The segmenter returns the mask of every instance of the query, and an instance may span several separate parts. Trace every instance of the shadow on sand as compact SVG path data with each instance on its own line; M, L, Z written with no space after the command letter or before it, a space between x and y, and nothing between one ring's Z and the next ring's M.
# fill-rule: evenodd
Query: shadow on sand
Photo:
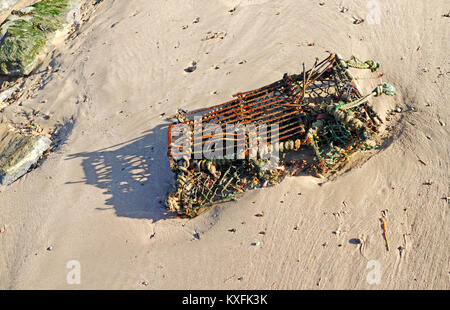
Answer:
M173 174L170 169L167 155L167 125L159 125L153 129L145 132L139 137L98 151L72 154L66 160L81 158L85 176L83 181L69 182L65 184L85 183L104 189L104 193L107 197L106 204L110 208L97 208L97 210L106 210L114 208L117 216L135 218L147 218L155 221L165 218L173 217L164 206L165 195L170 189L173 182Z

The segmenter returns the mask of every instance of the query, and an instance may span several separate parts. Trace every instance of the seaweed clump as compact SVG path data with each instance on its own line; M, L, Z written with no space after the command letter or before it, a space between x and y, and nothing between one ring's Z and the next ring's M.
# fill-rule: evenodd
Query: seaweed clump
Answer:
M48 0L35 3L34 5L17 10L13 10L9 16L0 27L0 74L15 76L29 75L39 62L39 56L44 52L48 42L53 38L58 31L62 30L68 25L72 23L76 10L79 6L79 0Z

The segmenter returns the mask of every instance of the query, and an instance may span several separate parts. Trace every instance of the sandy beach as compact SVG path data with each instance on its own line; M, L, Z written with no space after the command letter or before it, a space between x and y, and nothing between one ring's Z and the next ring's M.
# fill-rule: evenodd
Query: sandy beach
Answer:
M40 66L28 77L19 79L21 97L0 112L0 121L21 128L30 123L43 129L43 134L57 138L57 146L37 167L9 186L0 187L0 289L450 289L449 141L450 23L448 1L326 0L235 0L147 1L90 0L82 2L81 23L69 36L51 48ZM302 61L310 68L316 57L324 59L331 52L380 61L382 78L396 87L396 95L374 101L374 108L383 119L390 137L379 150L363 163L328 181L311 176L289 177L277 186L249 191L239 200L219 205L193 219L177 218L166 209L164 201L174 182L167 156L168 117L179 109L191 110L227 102L237 92L251 90L281 79L284 73L300 73ZM66 281L73 261L79 262L81 279L75 284ZM380 221L382 214L386 219L388 250ZM204 40L211 33L221 33L216 39ZM195 72L184 71L194 60ZM372 276L376 270L379 277L375 282Z

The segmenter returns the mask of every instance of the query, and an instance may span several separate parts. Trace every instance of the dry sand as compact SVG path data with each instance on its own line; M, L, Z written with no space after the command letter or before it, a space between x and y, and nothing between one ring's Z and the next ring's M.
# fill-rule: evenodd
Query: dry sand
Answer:
M450 11L449 1L380 1L380 24L369 24L367 1L254 0L130 1L105 0L93 7L91 0L84 8L84 22L75 35L52 50L36 73L26 79L22 98L2 111L0 120L21 126L30 121L49 131L58 125L63 143L35 169L10 186L0 188L0 240L0 288L7 289L327 289L449 289L449 107L450 58L449 54L450 18L442 16ZM234 93L256 88L281 78L284 73L300 73L303 60L309 67L317 56L324 59L327 50L338 52L347 58L354 54L360 58L380 60L384 80L395 85L398 95L388 99L378 99L384 118L386 109L401 108L401 113L389 114L392 137L380 152L371 157L367 162L328 182L310 176L289 178L276 187L249 192L240 200L217 207L192 220L172 218L161 204L172 183L167 157L167 122L160 114L172 115L177 108L192 109L228 101ZM67 262L75 259L81 263L81 284L67 285ZM366 280L374 270L370 260L379 262L381 277L378 285ZM386 217L390 251L386 250L380 220L383 211ZM202 41L209 31L226 33L224 39ZM190 74L183 71L193 61L198 62L197 69ZM353 24L353 16L367 19L361 25Z

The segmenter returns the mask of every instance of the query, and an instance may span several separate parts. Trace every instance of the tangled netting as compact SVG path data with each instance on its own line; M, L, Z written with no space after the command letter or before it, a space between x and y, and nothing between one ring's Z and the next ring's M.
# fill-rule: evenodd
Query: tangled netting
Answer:
M352 153L373 148L373 138L377 133L381 120L368 103L369 98L384 94L392 96L395 90L390 84L382 83L369 94L363 96L348 68L368 69L375 72L379 67L379 63L371 60L363 62L354 57L346 61L336 54L332 54L321 62L316 59L312 68L306 72L304 65L302 74L292 75L285 74L281 80L258 89L234 95L235 99L219 105L189 112L178 110L176 116L177 122L169 126L169 142L168 151L171 169L175 172L175 190L168 194L166 204L171 211L190 217L194 217L213 204L236 199L240 193L250 189L272 185L280 182L286 175L296 175L303 171L308 171L321 176L332 174L343 167ZM231 125L250 126L259 126L264 125L271 128L277 125L277 132L270 132L266 139L258 140L256 156L252 156L249 151L245 151L241 157L213 157L204 155L205 149L213 147L214 151L232 151L236 154L239 141L247 147L250 143L250 131L240 135L236 133L229 134L226 129ZM173 139L180 124L188 129L189 135L184 131L186 144L180 143L181 139ZM270 160L266 155L275 153L279 154L276 165L267 165Z

